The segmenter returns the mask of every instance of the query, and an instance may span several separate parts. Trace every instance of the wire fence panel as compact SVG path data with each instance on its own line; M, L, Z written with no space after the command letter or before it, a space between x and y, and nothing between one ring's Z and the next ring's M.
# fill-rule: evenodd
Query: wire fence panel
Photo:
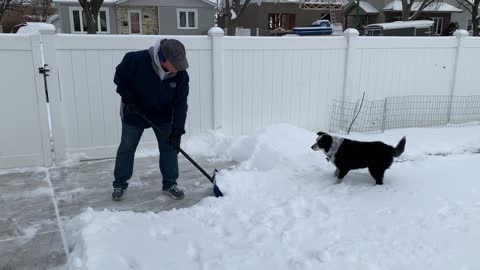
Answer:
M347 102L334 100L332 117L330 123L330 132L345 133L354 132L371 133L382 132L389 129L419 127L428 127L448 125L477 125L480 121L480 96L401 96L397 97L389 97L379 100L364 100L360 99L355 102Z

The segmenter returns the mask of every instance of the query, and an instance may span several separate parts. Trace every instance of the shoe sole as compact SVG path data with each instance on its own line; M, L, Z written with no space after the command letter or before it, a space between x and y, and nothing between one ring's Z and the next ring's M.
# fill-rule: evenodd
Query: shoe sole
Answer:
M179 197L181 198L173 196L171 193L164 191L162 192L166 195L167 195L173 199L177 200L181 200L184 199L185 196Z

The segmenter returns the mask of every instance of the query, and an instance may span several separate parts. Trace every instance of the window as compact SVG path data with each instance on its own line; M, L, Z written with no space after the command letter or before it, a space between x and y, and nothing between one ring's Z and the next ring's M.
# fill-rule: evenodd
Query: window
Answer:
M69 11L70 15L71 33L87 33L87 21L84 13L82 7L70 7ZM98 24L97 29L97 33L110 33L109 10L108 8L101 8L99 12L97 20Z
M295 23L295 14L269 14L268 17L268 30L274 30L278 28L281 28L285 30L290 30L294 27Z
M129 32L131 34L142 34L142 26L141 11L137 10L129 10L128 12Z
M434 21L434 30L435 34L440 35L444 34L443 33L443 26L444 18L442 17L434 17L430 18Z
M180 29L198 29L198 10L196 9L177 9L177 28Z

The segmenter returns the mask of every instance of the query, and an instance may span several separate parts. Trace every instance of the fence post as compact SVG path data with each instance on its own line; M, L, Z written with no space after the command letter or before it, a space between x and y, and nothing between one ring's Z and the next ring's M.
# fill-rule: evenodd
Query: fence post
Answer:
M359 35L358 29L349 28L344 31L344 35L346 39L347 44L345 60L344 65L344 72L342 92L342 104L344 105L345 103L347 92L350 87L351 82L350 78L354 68L352 64L353 60L353 56L355 47L352 43ZM343 111L341 115L341 127L342 129L345 122L345 111ZM345 105L342 109L345 110Z
M464 30L456 30L453 35L455 36L457 40L457 44L453 72L453 76L451 82L450 90L449 103L449 108L447 114L447 124L450 123L452 114L453 100L454 95L456 91L457 76L458 72L459 63L462 51L464 39L469 36L469 35L468 31Z
M55 160L56 163L65 160L66 150L65 131L62 114L61 94L60 90L58 69L56 57L56 33L54 28L52 29L40 30L41 43L43 55L44 64L48 65L49 75L47 78L49 102L48 104L51 123L51 128L54 148Z
M213 27L208 31L208 35L212 38L212 65L213 87L213 129L223 128L223 118L224 114L223 109L223 102L224 80L224 42L223 38L224 36L224 32L221 28L217 27Z
M48 110L46 105L47 97L46 91L45 91L43 74L41 72L41 68L43 68L43 58L41 46L41 39L40 34L36 33L31 33L30 36L33 69L36 86L36 93L38 108L38 117L40 130L39 131L40 133L43 152L43 165L48 167L53 164L50 139L50 133L48 123Z

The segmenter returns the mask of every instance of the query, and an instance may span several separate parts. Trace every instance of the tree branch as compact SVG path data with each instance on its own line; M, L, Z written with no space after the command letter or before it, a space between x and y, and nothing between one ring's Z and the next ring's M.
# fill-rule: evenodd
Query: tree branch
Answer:
M407 19L412 20L416 19L423 10L438 0L423 0L420 6L416 12L411 16ZM441 3L440 1L439 3Z
M474 4L467 0L468 1L462 0L456 0L457 3L463 7L471 14L473 13L473 10L475 6ZM479 0L475 0L477 1Z
M2 19L2 18L6 12L10 5L12 1L13 0L0 0L0 24Z
M249 5L251 0L246 0L241 9L237 15L237 18L241 15L248 6Z

